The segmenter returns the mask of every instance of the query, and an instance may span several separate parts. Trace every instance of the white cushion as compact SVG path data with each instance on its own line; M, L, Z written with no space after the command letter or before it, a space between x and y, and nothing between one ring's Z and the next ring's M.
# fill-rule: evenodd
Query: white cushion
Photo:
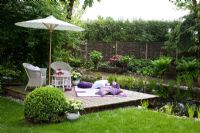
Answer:
M105 85L108 84L108 80L97 80L97 82L96 80L92 86L92 89L96 89L99 88L107 86Z
M28 64L26 67L31 70L34 70L39 71L41 69L39 67L31 65L32 64Z

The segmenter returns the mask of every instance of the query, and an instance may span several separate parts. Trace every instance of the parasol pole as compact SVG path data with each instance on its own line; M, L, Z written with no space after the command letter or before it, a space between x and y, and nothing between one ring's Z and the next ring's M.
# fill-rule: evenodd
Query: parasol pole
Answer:
M49 53L49 66L48 67L49 71L48 69L49 75L49 80L48 78L49 84L50 86L51 80L51 66L50 68L51 64L51 54L52 40L52 35L53 29L52 31L52 27L51 25L49 30L50 34L50 40Z
M54 29L58 26L57 24L53 25L52 24L50 25L43 23L47 28L49 30L50 36L50 40L49 53L49 61L48 70L49 74L48 72L48 76L49 86L51 83L51 56L52 42L52 33Z

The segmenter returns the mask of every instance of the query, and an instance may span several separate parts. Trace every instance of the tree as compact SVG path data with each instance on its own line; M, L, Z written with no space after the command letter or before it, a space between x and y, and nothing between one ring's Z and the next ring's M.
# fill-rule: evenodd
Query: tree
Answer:
M178 7L190 11L189 15L186 15L183 20L179 25L178 24L174 30L173 29L169 36L169 40L166 43L168 48L172 48L177 49L181 52L186 52L191 54L196 53L198 57L199 56L200 44L200 5L199 1L195 0L169 0L172 2Z
M22 21L29 20L37 18L41 18L49 16L51 14L61 19L66 18L59 13L62 12L62 8L58 5L49 0L44 0L40 1L36 0L4 0L0 2L0 35L1 33L0 40L0 65L3 65L4 67L14 71L18 70L22 70L22 62L29 62L33 64L36 64L41 67L46 67L48 59L49 39L49 35L47 31L36 29L32 29L19 27L14 25L14 23ZM61 38L64 33L59 32L55 32L53 40L55 42L52 44L60 45L58 44L63 43L63 39ZM7 72L3 73L6 74ZM22 77L21 75L18 76ZM67 37L62 37L65 38Z
M60 0L62 2L66 5L66 18L71 20L72 16L72 12L74 7L74 5L77 0ZM83 9L85 9L89 6L90 7L93 5L94 1L95 0L84 0ZM53 0L57 2L58 0ZM96 0L99 1L101 0Z
M196 17L200 18L200 1L198 0L168 0L171 2L177 6L177 7L181 9L188 10L190 11L190 14L192 14L196 15Z

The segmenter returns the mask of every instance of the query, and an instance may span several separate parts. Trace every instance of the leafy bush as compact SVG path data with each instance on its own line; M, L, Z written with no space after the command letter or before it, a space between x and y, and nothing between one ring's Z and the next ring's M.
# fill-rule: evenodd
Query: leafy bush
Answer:
M20 73L21 72L10 68L9 67L0 65L0 78L7 77L15 77L19 76Z
M176 69L179 75L185 75L187 73L189 74L194 78L198 76L200 67L200 63L197 59L190 57L185 58L187 57L185 57L183 57L177 61L176 64L177 64Z
M95 50L89 53L90 60L94 63L95 68L98 69L98 65L100 61L101 61L103 57L101 52Z
M64 120L67 103L64 95L58 88L48 87L39 87L41 88L36 88L36 89L29 93L25 99L24 104L24 115L26 119L31 121L34 122L59 122Z
M54 50L53 54L52 58L53 56L53 60L58 61L70 62L69 61L71 56L71 52L66 50L62 48L60 48L58 47L57 49L57 46Z
M84 67L88 69L93 70L94 69L94 65L92 61L91 60L87 60L89 61L85 62Z
M96 73L93 75L83 75L82 80L85 81L90 82L94 82L98 80L101 80L102 78L102 77L101 73Z
M155 75L162 76L169 68L170 64L172 60L172 58L170 57L161 56L159 59L152 61L152 65L153 65L155 69L154 73L155 71Z
M130 62L132 58L131 57L126 55L127 56L122 56L122 57L119 61L119 66L123 68L127 68L129 63Z
M82 63L81 59L73 57L71 57L70 59L69 57L69 62L70 66L75 67L81 67Z
M109 75L107 79L109 82L109 83L113 83L111 82L116 81L117 77L118 76L110 75Z
M147 67L143 67L137 70L136 73L146 76L153 76L154 72L154 68L153 70L152 66L145 66Z
M101 62L99 63L99 67L108 68L109 66L109 62L107 61L105 62Z
M128 89L132 89L133 87L134 82L134 78L129 76L120 76L116 78L116 82L120 85L121 88Z
M151 60L140 59L136 59L134 58L129 62L128 66L128 70L133 72L137 72L138 70L141 71L139 70L144 68L143 67L153 66L151 64Z
M159 42L163 42L167 40L166 34L168 30L168 29L173 27L177 24L176 22L162 21L148 21L140 20L126 21L120 20L116 21L111 18L105 18L99 17L98 20L86 22L86 39L90 41L97 41L110 42L118 40L119 41L127 41L125 42L136 41L144 42L148 41Z

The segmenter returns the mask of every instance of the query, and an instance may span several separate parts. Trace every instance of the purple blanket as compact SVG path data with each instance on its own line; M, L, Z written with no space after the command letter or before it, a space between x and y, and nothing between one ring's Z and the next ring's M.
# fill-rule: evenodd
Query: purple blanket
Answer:
M108 95L114 95L127 96L123 93L122 92L119 88L116 88L112 86L107 86L100 88L98 92L96 94L103 96Z

